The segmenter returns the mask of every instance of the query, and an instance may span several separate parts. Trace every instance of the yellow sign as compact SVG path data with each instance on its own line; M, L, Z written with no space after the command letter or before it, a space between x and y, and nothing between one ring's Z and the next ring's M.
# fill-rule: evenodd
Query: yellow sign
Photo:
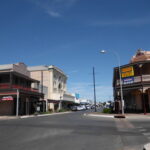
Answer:
M134 76L134 73L133 66L129 66L131 67L122 68L121 71L121 77L124 78Z

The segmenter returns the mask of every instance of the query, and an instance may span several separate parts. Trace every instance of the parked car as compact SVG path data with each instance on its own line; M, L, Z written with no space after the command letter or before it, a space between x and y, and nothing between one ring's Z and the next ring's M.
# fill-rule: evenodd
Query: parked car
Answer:
M86 110L86 109L85 105L79 105L78 107L77 105L77 110Z
M90 109L91 108L90 105L86 105L86 109Z
M94 106L93 104L91 107L91 109L95 109L95 104ZM98 107L98 105L96 105L96 107Z
M86 105L81 105L84 111L85 110L87 109L86 106Z
M73 111L77 111L77 106L72 106L71 109Z
M106 108L110 108L110 104L107 104L103 107Z

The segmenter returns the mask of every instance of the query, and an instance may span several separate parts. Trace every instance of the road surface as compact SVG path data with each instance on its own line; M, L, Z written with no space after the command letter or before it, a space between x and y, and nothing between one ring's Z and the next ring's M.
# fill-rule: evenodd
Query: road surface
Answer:
M150 121L148 120L123 119L119 119L100 117L99 118L93 117L84 116L85 110L80 112L75 112L67 114L54 115L50 116L29 118L24 119L2 120L0 122L0 149L3 150L135 150L140 150L144 144L149 142L149 136L142 133L150 133L149 125ZM139 129L145 129L143 132Z

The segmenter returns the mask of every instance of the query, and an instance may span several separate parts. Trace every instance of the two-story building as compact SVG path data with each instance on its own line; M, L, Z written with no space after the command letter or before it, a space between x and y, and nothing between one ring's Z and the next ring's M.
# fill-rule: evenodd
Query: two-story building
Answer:
M147 113L145 112L150 112L150 51L145 51L140 49L136 52L135 56L132 57L130 63L122 66L120 66L121 70L120 75L121 73L122 86L124 102L125 108L124 106L125 112L142 112ZM114 69L113 85L114 93L114 99L115 101L119 101L120 99L120 91L119 72L119 68L117 67L115 68Z
M44 93L44 101L45 99L47 106L46 104L46 109L48 110L52 109L53 110L57 110L63 108L68 108L69 106L70 105L74 103L75 97L67 91L67 77L63 71L57 67L52 65L50 66L38 66L28 67L29 72L30 70L31 76L31 77L39 81L40 83L40 92L43 93Z
M39 101L39 100L43 98L43 94L39 92L38 85L39 85L39 81L31 78L30 76L30 72L27 70L27 66L23 63L16 63L18 64L14 64L0 65L0 115L15 115L17 111L18 113L18 115L27 115L36 112L36 106Z

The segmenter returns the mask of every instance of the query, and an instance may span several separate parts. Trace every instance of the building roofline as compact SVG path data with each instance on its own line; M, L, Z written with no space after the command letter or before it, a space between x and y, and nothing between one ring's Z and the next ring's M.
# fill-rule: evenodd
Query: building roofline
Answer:
M48 70L48 66L44 65L41 65L37 66L31 66L27 67L28 71L32 72L37 71L44 71Z
M62 70L57 67L53 65L48 66L46 65L41 65L39 66L32 66L27 68L30 72L39 71L48 71L52 69L53 69L59 72L65 76L67 79L67 76Z
M15 75L17 75L28 80L35 82L41 82L39 81L25 75L15 71L7 70L9 71L1 72L0 71L0 75L3 74L9 73L7 74L12 73Z
M63 74L63 75L67 77L67 76L62 70L57 67L53 65L51 65L47 68L52 69L54 69L59 72Z
M148 61L141 61L127 64L123 65L121 65L120 68L126 67L139 64L143 64L150 63L150 60L146 60ZM114 69L118 69L119 67L114 67Z

